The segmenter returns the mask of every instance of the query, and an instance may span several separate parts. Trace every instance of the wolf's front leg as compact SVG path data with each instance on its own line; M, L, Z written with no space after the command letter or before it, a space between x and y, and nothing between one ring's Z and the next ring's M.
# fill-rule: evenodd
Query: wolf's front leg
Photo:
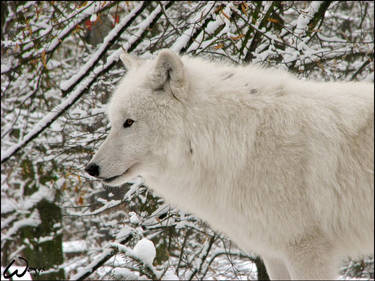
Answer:
M266 267L267 272L271 280L289 280L292 278L291 277L285 263L280 259L276 258L274 258L262 257Z
M292 280L333 280L337 278L338 265L334 255L334 251L332 245L328 240L321 236L316 236L309 234L298 242L290 246L287 251L287 264Z

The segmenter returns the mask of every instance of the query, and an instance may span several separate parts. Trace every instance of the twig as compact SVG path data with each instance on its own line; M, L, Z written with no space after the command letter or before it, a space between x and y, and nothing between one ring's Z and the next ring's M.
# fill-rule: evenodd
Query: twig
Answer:
M101 256L88 265L85 269L79 272L70 279L74 280L83 280L89 276L99 268L105 264L108 260L118 252L116 250L109 246L109 247L105 248ZM122 244L126 244L133 238L133 234L134 233L130 232L129 233L124 236L123 236L121 240L117 241L117 243Z

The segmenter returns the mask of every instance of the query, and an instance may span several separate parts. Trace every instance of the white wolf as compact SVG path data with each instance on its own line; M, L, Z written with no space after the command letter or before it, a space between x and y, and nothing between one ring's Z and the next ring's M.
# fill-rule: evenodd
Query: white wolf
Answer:
M147 184L170 202L206 220L211 226L227 235L242 249L261 254L271 279L335 279L340 258L350 255L373 254L374 242L374 114L373 84L367 83L302 81L285 72L248 66L234 66L185 56L181 57L169 50L162 50L155 60L141 60L124 53L121 57L129 72L120 83L109 104L108 116L112 126L109 135L86 169L89 174L98 178L108 185L120 185L137 175L142 175Z

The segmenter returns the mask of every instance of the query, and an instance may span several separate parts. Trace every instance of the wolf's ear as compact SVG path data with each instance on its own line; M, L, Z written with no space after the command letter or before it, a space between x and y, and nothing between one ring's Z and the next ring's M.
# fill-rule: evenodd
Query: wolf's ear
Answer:
M120 58L124 65L127 69L128 70L129 70L136 67L139 63L138 59L135 57L127 53L126 51L122 46L123 52L120 56Z
M172 91L174 88L175 90L182 89L185 83L185 74L183 62L181 61L180 57L173 52L167 49L160 52L156 60L156 64L153 73L153 77L152 77L154 88L161 88L169 81Z

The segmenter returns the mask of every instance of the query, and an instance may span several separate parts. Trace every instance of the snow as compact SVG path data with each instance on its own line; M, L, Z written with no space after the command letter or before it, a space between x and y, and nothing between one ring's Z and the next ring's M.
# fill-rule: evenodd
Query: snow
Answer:
M75 275L70 278L72 280L76 280L82 278L80 277L84 275L87 273L92 272L98 261L111 254L112 250L113 249L107 248L105 249L104 249L99 257L94 259L90 264L86 266L82 269L78 270L78 271Z
M112 276L116 279L129 280L139 280L139 276L134 273L128 269L124 268L122 268L116 267L118 268L114 268L111 272Z
M1 162L7 159L21 147L27 143L34 137L40 133L46 126L54 121L63 111L74 103L74 102L88 86L91 81L99 74L103 72L112 62L118 60L122 50L118 50L108 57L105 65L96 67L90 75L84 81L79 84L73 92L63 101L34 126L34 127L20 142L13 145L5 151L1 151ZM82 67L78 73L66 81L61 82L60 87L63 91L68 89L72 86L88 72L90 67L92 67L99 57L105 50L110 40L112 40L122 28L143 5L139 5L129 14L105 37L104 41L98 50L94 53L86 64ZM152 16L147 20L152 22ZM152 15L155 17L156 13ZM144 28L148 27L146 24Z
M51 189L43 185L41 185L38 190L38 191L34 193L24 201L23 202L22 206L19 206L23 209L27 210L32 208L38 203L44 199L48 201L49 202L53 202L55 197L55 192Z
M91 115L104 114L106 113L106 110L104 106L103 107L99 107L91 109Z
M185 47L190 38L193 34L197 26L195 24L191 24L191 27L182 34L178 39L170 48L172 50L178 53L179 51ZM215 2L211 1L207 4L209 5L204 6L202 10L196 13L196 15L193 21L193 23L199 22L199 20L204 14L206 18L210 16L214 11L213 7L215 6Z
M162 280L179 280L179 277L173 272L175 271L169 270L168 270L163 277Z
M320 6L322 5L323 1L313 1L310 5L308 10L306 12L304 11L303 10L297 20L295 31L296 36L300 36L304 35L305 31L307 30L308 26L307 26L310 21L318 11Z
M10 147L5 151L1 151L1 162L10 157L16 151L27 143L33 138L41 132L49 124L53 122L60 115L61 115L64 110L72 105L77 98L81 95L91 82L98 74L102 72L113 62L113 58L108 58L106 65L103 67L99 66L82 82L76 87L74 91L71 92L69 96L53 109L30 130L24 138L20 142L15 144Z
M301 12L295 24L295 28L294 33L296 37L294 46L295 45L299 51L304 51L308 53L314 52L307 46L307 41L309 38L305 38L306 32L308 28L308 24L314 16L318 11L323 2L321 1L313 1L307 9L306 11L301 11ZM283 58L283 63L287 64L295 61L299 59L302 61L304 60L300 57L300 53L295 51L292 47L288 46L285 51Z
M131 233L132 232L133 232L132 228L131 228L127 226L126 226L122 228L116 236L116 240L120 241L128 237Z
M21 147L30 141L34 137L40 133L46 126L54 121L63 111L74 103L74 102L82 93L96 76L105 71L112 62L118 60L123 50L119 49L109 56L105 65L96 67L90 75L76 87L74 91L64 100L34 126L34 127L20 142L13 145L5 151L1 151L1 163L7 159ZM79 72L66 81L61 82L60 87L63 91L68 89L84 76L94 64L98 60L99 56L103 53L110 40L114 38L121 29L143 5L138 5L136 9L135 7L130 14L129 14L105 37L104 41L98 50L94 53L86 64L81 68ZM152 13L150 17L146 21L150 23L157 13ZM144 25L145 29L149 25ZM137 39L135 36L134 41Z
M156 255L156 250L154 245L152 241L146 238L143 238L136 244L133 250L134 255L144 262L144 263L151 266Z
M11 240L14 235L19 231L19 229L26 227L24 226L29 226L36 227L41 223L40 216L38 210L35 209L30 216L30 217L16 221L8 231L4 234L2 232L2 241L5 240Z
M124 43L124 49L127 50L139 39L148 27L149 29L150 24L161 11L161 7L159 4L148 17L144 20L141 23L138 27L137 30L137 32ZM168 4L168 2L167 1L164 5Z
M160 278L162 272L156 271L152 264L153 261L156 255L156 250L153 242L146 238L143 238L137 243L133 249L131 249L119 243L109 243L109 247L116 250L121 253L125 253L129 257L139 262L142 262L147 269L158 279ZM86 272L90 266L92 267L94 263L85 269Z
M3 60L2 58L1 62L2 60L1 65L1 73L5 73L9 71L10 70L12 66L11 67L11 63L9 60L7 64L6 62L8 61L5 59Z
M85 240L76 240L74 241L67 241L63 242L63 252L66 253L80 253L86 251L87 251L87 247L86 242Z
M135 8L115 26L105 38L103 42L98 49L90 58L80 69L78 73L74 75L69 79L61 82L60 87L63 92L67 90L77 83L78 80L81 79L98 60L98 59L106 50L108 45L118 34L121 30L134 16L142 7L143 5L142 3Z
M52 235L48 236L40 237L37 239L38 243L38 244L50 241L52 241L56 238L55 237L54 235Z
M130 217L130 223L133 224L137 225L139 224L139 220L135 212L131 212L129 213Z
M97 199L97 200L102 203L104 203L105 204L101 207L91 212L81 213L83 212L69 212L68 214L71 216L82 216L95 215L99 214L108 209L112 208L121 204L123 202L120 200L114 200L108 201L104 199L100 198Z
M129 200L132 196L144 182L144 179L142 177L138 176L139 177L134 178L132 183L133 183L132 185L124 196L124 200Z
M50 189L43 185L41 185L38 191L27 197L19 204L15 201L10 199L2 199L1 210L3 214L5 213L9 213L15 211L25 211L31 209L38 203L42 200L44 199L48 201L49 202L53 202L55 194L55 192L51 189Z
M74 11L71 15L66 16L65 20L62 21L61 24L67 19L71 19L69 22L64 29L60 31L58 35L53 39L46 49L41 48L38 52L33 51L26 57L33 56L37 57L41 55L44 50L48 53L53 51L54 49L58 47L67 35L70 34L82 20L84 18L90 15L95 14L106 8L111 2L100 4L91 1L90 6L83 7ZM43 22L35 24L45 29L41 31L39 38L41 38L50 32L53 27L46 23ZM27 44L37 39L33 38L28 40L6 41L7 46L13 46ZM30 45L30 47L24 47L24 50L27 50L34 45ZM1 74L7 71L2 69Z
M1 198L1 213L4 214L4 215L9 213L12 212L17 209L17 201L11 198ZM4 222L2 219L2 226Z
M97 16L98 15L94 14L90 17L90 21L92 22L95 22L97 18Z

